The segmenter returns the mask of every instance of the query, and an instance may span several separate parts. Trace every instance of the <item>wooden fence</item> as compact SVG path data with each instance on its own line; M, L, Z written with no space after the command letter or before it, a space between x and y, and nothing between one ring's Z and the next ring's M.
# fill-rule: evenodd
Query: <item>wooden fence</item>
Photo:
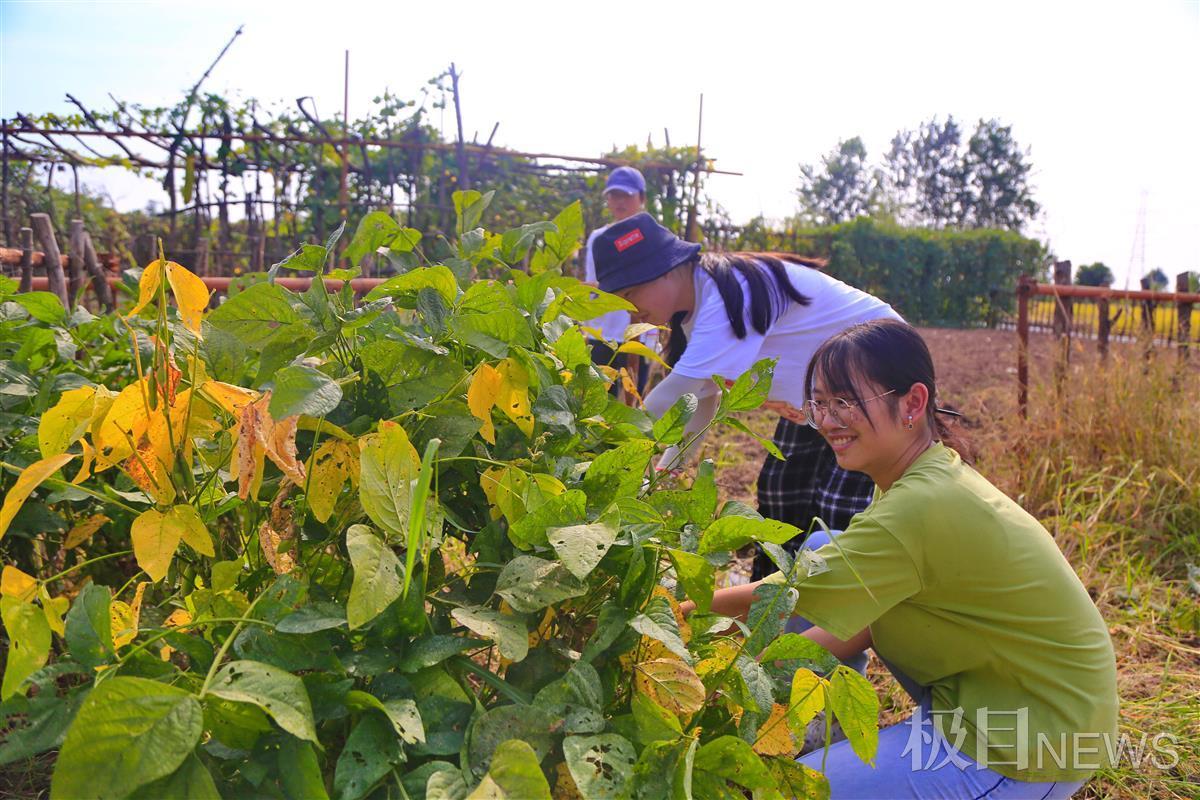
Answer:
M1137 342L1149 351L1153 346L1175 348L1181 361L1188 360L1192 347L1200 347L1200 293L1189 291L1192 273L1184 272L1177 275L1175 292L1152 290L1144 278L1141 290L1117 290L1105 287L1071 285L1071 262L1063 261L1055 264L1055 283L1040 284L1024 275L1017 286L1018 308L1016 326L1019 341L1017 370L1019 414L1026 418L1028 409L1028 361L1029 335L1031 331L1051 332L1057 340L1056 380L1061 380L1069 363L1072 340L1076 338L1094 339L1102 360L1108 357L1111 341Z

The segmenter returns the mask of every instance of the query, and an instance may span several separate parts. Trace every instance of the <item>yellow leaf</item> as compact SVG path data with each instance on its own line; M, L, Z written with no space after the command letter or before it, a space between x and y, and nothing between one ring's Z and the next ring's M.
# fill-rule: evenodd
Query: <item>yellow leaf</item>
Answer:
M826 698L825 687L829 684L810 670L802 668L797 671L793 677L789 702L789 719L795 732L799 734L806 730L808 724L825 706Z
M239 486L239 496L244 500L252 497L256 498L263 476L265 449L260 441L260 431L266 411L265 406L261 400L245 405L241 410L238 428L238 440L234 465Z
M150 509L145 511L134 520L131 527L131 535L135 558L138 564L154 582L160 580L165 576L182 537L183 527L177 517L165 515L155 509Z
M495 445L495 433L490 411L496 403L501 390L502 376L495 368L485 363L478 367L469 387L467 395L468 405L472 414L483 422L480 434L485 441Z
M307 499L314 516L319 522L326 523L331 516L338 498L346 482L351 476L353 467L358 455L355 449L350 443L337 439L329 439L322 443L312 457L312 467L307 488Z
M63 543L63 549L71 549L85 542L106 523L111 520L103 514L95 514L72 527L68 532Z
M556 800L585 800L570 773L568 765L564 762L559 762L555 768L556 779L553 791L551 796ZM602 766L606 765L597 764L597 771Z
M93 408L89 431L94 439L99 429L100 425L119 394L102 385L97 385L95 389L95 394L93 398Z
M113 601L110 605L110 621L113 638L114 647L118 649L133 641L136 637L139 629L140 613L144 592L149 583L143 581L138 584L133 601L128 604L122 601Z
M91 471L95 461L95 451L86 439L81 442L82 450L82 460L78 471L71 481L72 485L78 485L91 476Z
M753 744L753 751L761 755L770 756L794 756L798 749L793 735L787 723L787 707L781 704L774 704L770 716L759 728L757 739Z
M528 437L532 436L534 425L529 396L529 378L523 367L511 357L500 362L498 369L501 379L496 402L505 415Z
M210 532L197 511L192 505L175 505L167 512L167 516L171 517L181 526L181 540L198 553L210 557L215 557L215 550Z
M91 420L94 408L96 389L90 385L64 391L57 404L42 415L38 427L38 442L42 456L47 457L63 453L86 432Z
M166 266L167 277L179 308L181 318L185 326L196 334L200 334L202 314L209 304L210 292L201 279L185 268L175 262L168 262Z
M317 418L307 415L299 415L297 426L298 430L305 430L319 433L324 436L332 436L350 442L355 442L356 438L340 427L326 420Z
M670 369L670 368L660 356L640 341L635 340L626 342L616 349L618 353L627 353L642 357L656 362Z
M135 431L149 424L148 412L148 380L144 378L121 390L112 401L103 418L93 429L93 443L96 459L96 472L100 472L130 457L133 453L132 441L136 441Z
M141 312L149 303L153 301L160 286L162 277L163 265L160 260L155 260L145 267L139 281L139 299L134 308L127 315L131 317Z
M618 373L621 381L622 387L626 394L634 398L639 406L642 404L642 399L638 391L636 383L631 377L626 368L621 367Z
M33 601L37 588L37 580L14 566L5 565L0 573L0 595L12 597L25 602Z
M164 622L164 627L175 627L188 624L192 622L193 618L190 612L185 609L180 608L171 613Z
M30 494L44 481L76 457L70 454L60 454L34 462L24 469L5 496L0 511L0 539L2 539L12 521Z
M287 478L298 486L305 485L305 473L304 466L297 458L297 449L295 441L298 417L292 416L276 422L270 415L267 407L270 392L259 401L262 405L262 424L259 429L260 440L264 447L266 455L277 465Z
M65 635L65 627L63 619L70 606L68 598L61 596L51 598L44 586L39 588L38 595L44 615L51 630L61 636Z
M515 467L492 467L481 474L480 483L491 508L492 519L498 519L502 514L512 525L526 514L524 498L529 489L529 478L525 472Z
M627 326L622 338L626 342L634 340L639 338L650 331L665 330L664 326L660 326L649 323L634 323Z
M244 407L258 399L260 393L215 380L208 380L201 386L201 395L207 400L214 403L233 416L238 416Z

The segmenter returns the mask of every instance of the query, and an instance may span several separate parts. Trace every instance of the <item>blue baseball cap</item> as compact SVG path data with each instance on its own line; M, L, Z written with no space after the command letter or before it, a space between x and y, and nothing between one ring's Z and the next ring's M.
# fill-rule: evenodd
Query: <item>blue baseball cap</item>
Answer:
M633 167L621 166L610 172L607 178L603 195L614 190L629 194L645 193L646 185L642 173Z
M701 249L701 245L681 240L654 220L648 213L643 212L609 226L596 236L592 248L599 290L611 293L628 287L649 282L665 274L675 267L693 259Z

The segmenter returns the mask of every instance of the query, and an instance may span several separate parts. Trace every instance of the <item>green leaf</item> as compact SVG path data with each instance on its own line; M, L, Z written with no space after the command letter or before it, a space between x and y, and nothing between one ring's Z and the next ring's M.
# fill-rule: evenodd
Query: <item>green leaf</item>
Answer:
M418 553L423 552L427 535L426 524L426 507L434 470L434 462L440 443L440 439L432 438L427 444L413 492L412 503L410 511L406 544L406 559L402 592L402 596L407 597Z
M323 601L303 607L279 620L276 624L276 630L282 633L295 634L307 634L340 627L347 624L346 610L335 602Z
M474 229L479 223L483 214L494 197L495 191L490 191L484 194L474 190L460 190L452 193L452 201L455 209L458 227L457 231L460 237L466 232Z
M280 744L278 759L278 770L285 797L289 800L329 800L316 754L311 743L287 736Z
M718 495L715 477L715 466L711 459L706 459L699 464L696 477L688 493L688 506L689 518L692 522L702 526L709 525L716 511L718 499Z
M486 313L465 312L453 317L451 321L452 330L456 336L470 345L496 358L508 357L510 346L515 345L529 349L535 346L527 319L515 308L499 308Z
M753 633L745 642L744 651L756 656L769 642L776 639L781 633L787 618L791 616L798 594L794 588L784 586L762 583L754 591L747 619L747 625Z
M697 550L699 554L703 555L715 552L736 550L751 542L770 542L776 544L782 544L804 534L797 527L772 519L756 519L740 516L723 516L714 521L702 534Z
M549 529L564 522L582 521L586 519L586 496L581 490L573 489L560 495L552 497L508 527L508 537L516 547L527 550L539 546L549 546L547 534Z
M774 359L762 359L754 364L751 369L737 378L731 387L726 388L722 382L718 382L722 395L717 414L718 420L731 412L754 410L767 400L772 382L773 372L776 363Z
M349 245L344 252L344 256L351 264L358 265L366 255L374 255L377 249L390 243L399 233L401 226L387 213L380 211L372 211L362 218Z
M591 363L591 352L583 335L578 328L573 327L565 331L553 345L554 351L562 363L565 369L573 370L581 366L585 366Z
M373 708L384 713L390 722L396 734L407 744L419 744L425 741L424 725L415 702L407 698L391 698L385 701L380 699L369 693L357 690L353 690L347 693L347 704L353 707L364 708Z
M846 735L853 749L862 761L873 766L874 759L878 746L878 724L880 703L874 689L868 680L858 672L840 664L834 671L829 681L829 706Z
M593 523L564 527L551 528L547 530L547 538L565 567L579 579L585 579L597 566L611 547L618 534L616 513L611 513Z
M203 712L196 698L184 690L148 679L118 676L98 685L88 696L68 732L58 756L51 784L51 798L124 798L139 787L175 772L198 744L203 728Z
M433 635L416 640L405 652L396 667L403 672L416 672L422 669L436 665L456 654L485 645L485 641L466 637L450 635Z
M754 752L749 744L736 736L726 735L702 745L696 753L694 764L696 770L706 771L750 789L773 788L776 783L759 756Z
M172 774L143 786L130 796L131 800L161 800L166 797L172 800L222 800L211 774L206 766L193 752L188 754L182 765Z
M682 439L686 425L694 415L699 404L696 395L689 393L679 397L663 416L654 423L652 431L655 440L663 444L671 445L678 444Z
M346 532L347 547L353 569L353 580L347 605L347 620L351 631L370 622L401 596L401 565L396 555L387 544L366 525L352 525Z
M550 787L540 767L540 758L528 743L516 739L503 742L495 751L487 774L477 788L468 795L468 800L551 800Z
M70 656L86 668L93 669L107 662L113 651L110 610L111 595L110 589L89 582L80 592L66 616L65 636Z
M461 607L453 610L451 615L457 621L479 636L496 642L502 656L514 662L521 662L528 653L528 635L524 618L505 614L490 609L479 607Z
M483 774L487 769L495 752L506 741L516 739L528 743L534 750L538 762L549 753L554 743L556 730L561 721L559 717L537 706L518 704L510 704L489 709L475 719L468 736L468 765L477 776Z
M786 457L772 439L764 437L754 431L740 419L733 417L728 417L721 421L727 425L747 434L760 444L774 458L781 461L786 460Z
M585 645L581 657L583 661L589 662L613 645L627 629L630 613L615 603L606 603L600 610L597 618L595 631Z
M672 774L671 785L671 800L692 800L695 776L694 764L699 744L698 736L689 741L682 754L682 758L678 759ZM703 794L704 800L709 800Z
M298 738L319 744L315 729L309 697L300 678L281 669L256 661L241 660L228 663L217 673L207 692L224 699L255 704L265 711L285 730Z
M210 327L232 336L244 349L251 351L261 351L280 329L291 324L302 322L299 314L293 307L286 290L274 284L258 283L250 286L227 299L207 316L206 321Z
M839 663L836 657L810 638L797 633L784 633L772 641L759 655L759 660L764 663L779 660L801 659L815 664L815 671L826 673L831 672Z
M315 417L323 417L336 409L342 398L342 388L329 376L309 366L293 365L281 369L274 375L274 385L268 411L276 421L303 414Z
M674 567L676 576L687 595L696 605L696 610L706 614L710 608L715 585L715 567L706 559L699 555L676 549L667 549Z
M506 600L518 612L531 613L569 598L584 595L588 588L587 583L571 573L563 563L523 555L515 558L507 564L501 572L496 585L496 593Z
M9 644L2 685L0 689L0 700L5 700L17 693L25 694L22 685L27 678L47 663L52 637L46 616L38 606L10 596L5 596L0 599L0 611Z
M682 728L678 717L659 705L647 696L640 693L634 693L631 702L631 708L637 731L637 737L644 746L656 741L672 741L682 736Z
M336 764L333 783L333 789L339 800L360 800L378 780L388 773L392 765L402 762L403 758L399 742L388 722L380 715L368 713L362 716L347 739Z
M389 543L405 541L408 533L408 521L412 499L412 488L420 469L420 460L404 429L397 423L384 421L380 423L378 433L360 439L360 497L364 510L373 522L386 532Z
M463 776L462 772L457 769L442 769L429 775L425 788L425 800L465 800L470 790Z
M66 321L67 313L59 297L54 293L43 291L32 291L15 295L11 300L24 308L32 318L49 325L62 326Z
M534 255L530 262L530 273L535 275L550 269L561 267L575 252L580 246L584 228L581 203L577 199L561 211L553 220L555 231L545 231L543 238L543 245Z
M563 742L564 760L584 800L614 800L622 796L626 785L632 776L637 754L632 744L620 735L610 733L591 736L567 736Z
M744 655L739 655L734 663L749 693L749 703L745 704L748 711L763 712L770 712L774 702L775 684L759 662L754 659Z
M584 478L583 487L592 508L603 508L619 498L636 496L644 479L649 462L654 449L654 442L641 440L627 443L599 455L591 463Z
M392 298L396 305L407 308L415 308L421 291L425 289L433 289L448 303L453 303L456 299L459 291L457 281L450 269L442 265L418 268L394 277L390 278L374 288L366 295L366 300L371 301L382 298Z
M695 663L681 637L678 624L670 605L664 598L655 596L651 599L643 612L630 620L629 626L643 635L660 641L673 653L689 664Z

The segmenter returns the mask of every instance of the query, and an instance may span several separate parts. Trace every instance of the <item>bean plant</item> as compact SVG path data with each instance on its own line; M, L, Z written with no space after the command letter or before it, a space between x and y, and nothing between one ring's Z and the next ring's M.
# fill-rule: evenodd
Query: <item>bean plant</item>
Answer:
M808 724L822 710L838 719L860 758L874 757L878 703L870 684L803 636L782 632L799 583L823 569L819 559L779 547L802 532L719 497L712 463L702 463L690 481L653 469L658 453L682 441L697 400L686 395L657 421L609 393L622 374L591 360L585 321L628 304L564 274L579 245L582 224L577 203L553 219L494 234L479 226L492 195L461 191L454 196L458 234L430 258L419 234L380 212L367 216L341 255L353 266L368 257L398 273L360 297L355 292L356 267L334 269L341 230L239 286L213 310L203 281L163 254L130 283L135 302L124 314L98 319L1 285L0 433L6 443L0 523L6 651L2 690L2 764L56 749L50 797L428 798L815 798L829 795L825 777L793 760ZM711 613L713 590L738 548L760 543L788 580L759 589L746 622ZM731 424L766 400L773 365L764 361L721 391L717 420ZM299 293L281 287L279 275L325 277ZM649 357L633 325L617 349ZM684 619L678 602L686 596L697 610Z

